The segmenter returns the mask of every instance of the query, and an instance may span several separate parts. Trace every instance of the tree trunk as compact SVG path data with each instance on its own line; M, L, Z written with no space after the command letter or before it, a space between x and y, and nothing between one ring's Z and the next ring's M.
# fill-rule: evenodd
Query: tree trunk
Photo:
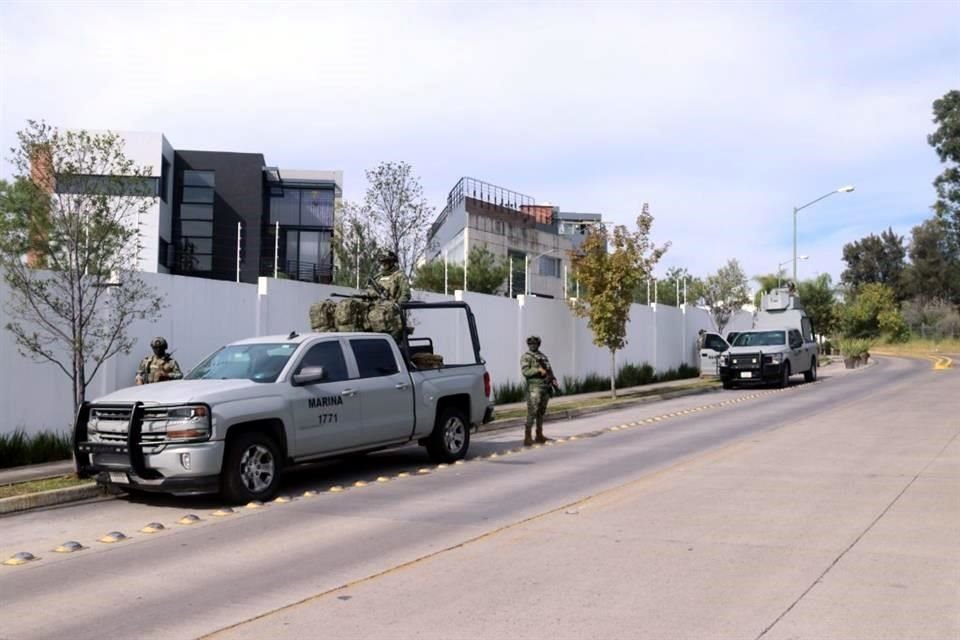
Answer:
M611 397L615 399L617 397L616 392L616 351L611 349L611 375L610 379L611 383Z
M74 416L76 416L79 408L85 398L85 366L81 354L74 353L73 358L74 362L73 371L73 389L74 393L73 404Z

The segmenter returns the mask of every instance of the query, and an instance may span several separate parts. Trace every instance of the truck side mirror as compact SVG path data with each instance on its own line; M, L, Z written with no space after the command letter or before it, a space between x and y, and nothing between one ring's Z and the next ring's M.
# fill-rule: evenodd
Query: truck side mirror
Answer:
M293 386L304 386L323 381L326 377L326 372L322 366L311 366L309 367L304 367L299 373L294 375L292 380Z

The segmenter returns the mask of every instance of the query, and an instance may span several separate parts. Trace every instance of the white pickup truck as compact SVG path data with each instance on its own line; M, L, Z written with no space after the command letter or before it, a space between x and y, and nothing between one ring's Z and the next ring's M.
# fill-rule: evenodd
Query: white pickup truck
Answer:
M185 494L220 492L231 501L267 500L277 493L281 469L287 465L420 442L435 461L452 462L465 456L469 447L471 427L493 419L490 379L481 356L473 314L466 303L407 303L418 309L460 309L465 312L472 352L465 363L417 368L415 353L432 353L432 340L405 338L400 346L386 333L309 333L259 337L235 342L217 350L179 380L122 389L82 406L74 430L74 453L80 477L96 477L99 483L137 490Z

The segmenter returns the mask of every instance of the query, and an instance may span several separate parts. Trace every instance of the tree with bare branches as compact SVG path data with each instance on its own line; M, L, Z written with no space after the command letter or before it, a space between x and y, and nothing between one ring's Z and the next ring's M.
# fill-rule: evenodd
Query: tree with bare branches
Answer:
M31 121L18 134L19 145L11 150L15 173L12 182L0 181L0 271L11 293L5 309L11 319L4 328L14 336L20 355L57 366L72 382L74 411L85 399L86 389L107 359L119 353L130 353L136 341L127 333L135 321L157 317L164 305L163 299L135 273L140 248L138 222L157 196L149 167L138 167L124 155L123 140L113 133L93 134L83 131L60 131L42 122Z

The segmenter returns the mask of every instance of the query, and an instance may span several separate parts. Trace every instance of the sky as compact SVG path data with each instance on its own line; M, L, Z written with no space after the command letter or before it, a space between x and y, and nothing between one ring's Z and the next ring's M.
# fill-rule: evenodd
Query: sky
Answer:
M793 209L845 185L856 185L854 193L839 193L799 212L797 237L801 279L823 273L840 278L843 244L890 227L903 235L928 216L935 194L930 182L943 169L925 137L933 130L931 102L960 85L960 2L938 2L298 2L3 2L0 11L0 148L9 150L27 119L42 119L61 128L161 131L175 148L264 153L269 164L291 169L343 169L347 200L360 200L366 185L364 170L388 160L410 162L437 214L460 176L475 177L555 204L565 211L599 212L610 222L632 226L644 202L654 217L654 241L672 243L656 272L678 265L701 277L735 257L749 276L773 272L793 255ZM5 154L0 176L12 174Z

